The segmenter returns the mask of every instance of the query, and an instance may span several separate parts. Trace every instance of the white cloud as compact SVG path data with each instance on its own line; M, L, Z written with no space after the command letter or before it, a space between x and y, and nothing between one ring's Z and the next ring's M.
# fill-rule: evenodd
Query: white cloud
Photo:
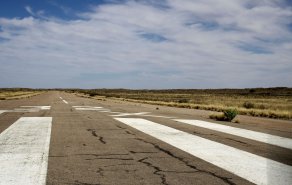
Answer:
M32 16L42 18L44 17L44 13L46 13L42 10L38 10L40 11L34 12L33 9L29 6L25 6L25 10Z
M142 88L197 88L230 87L281 86L292 86L291 80L292 76L292 35L287 26L290 22L292 14L291 6L283 6L283 1L264 1L256 2L249 0L225 0L221 1L211 0L168 0L163 4L145 0L143 1L128 1L124 3L111 3L92 8L91 12L85 12L80 15L80 19L73 20L51 19L37 16L28 5L25 9L33 16L20 19L15 19L0 18L1 31L0 36L0 78L5 80L0 82L0 86L34 86L51 87L56 86L73 87L119 87ZM89 77L85 74L97 74Z

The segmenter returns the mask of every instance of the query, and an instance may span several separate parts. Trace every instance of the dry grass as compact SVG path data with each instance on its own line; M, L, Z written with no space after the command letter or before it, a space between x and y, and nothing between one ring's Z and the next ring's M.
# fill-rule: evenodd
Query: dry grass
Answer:
M204 90L128 90L120 89L112 90L108 89L86 90L73 90L70 92L82 92L90 97L109 98L117 98L120 100L157 105L162 105L166 106L208 110L222 112L226 111L228 109L233 108L237 110L240 115L248 115L262 117L286 119L292 119L292 88L271 88L269 89L226 89Z
M42 93L44 92L42 91L25 90L12 90L14 89L10 90L1 90L0 88L0 100L8 100L19 99L26 98L38 95Z

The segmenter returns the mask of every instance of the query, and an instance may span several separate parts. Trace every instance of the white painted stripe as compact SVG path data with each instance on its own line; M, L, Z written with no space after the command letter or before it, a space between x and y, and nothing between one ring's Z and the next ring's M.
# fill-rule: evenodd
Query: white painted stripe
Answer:
M0 110L0 114L1 114L5 112L7 112L7 110Z
M136 118L115 118L115 119L143 132L149 135L159 139L169 144L208 162L246 179L251 182L258 184L285 185L290 185L292 181L292 167L275 161L240 150L223 144L206 139L193 135L159 124L147 120Z
M228 126L213 123L204 121L196 120L192 120L176 119L175 121L192 125L209 129L225 133L250 139L262 142L269 144L278 146L290 149L292 149L292 139L282 137L254 131L239 128Z
M66 104L67 104L69 103L65 100L62 101Z
M100 107L90 106L73 106L71 107L78 108L96 108L99 109L97 108L101 109L104 107Z
M29 108L35 108L43 110L50 110L51 106L22 106L20 107Z
M152 117L164 118L171 119L175 119L175 117L162 116L156 115L143 115L141 116Z
M112 115L110 116L117 117L129 116L133 116L142 115L148 114L151 112L140 112L138 113L123 113L116 115Z
M108 110L110 109L105 109L101 107L75 107L76 110Z
M48 160L48 156L51 132L52 117L22 117L0 134L0 184L7 185L29 184L30 185L42 185L46 184L46 179Z
M30 108L26 109L22 108L16 108L13 110L8 111L11 112L39 112L40 110L41 109L35 108Z
M110 110L108 109L101 108L87 107L82 108L84 107L80 108L74 108L77 110L93 110L97 111L104 110Z

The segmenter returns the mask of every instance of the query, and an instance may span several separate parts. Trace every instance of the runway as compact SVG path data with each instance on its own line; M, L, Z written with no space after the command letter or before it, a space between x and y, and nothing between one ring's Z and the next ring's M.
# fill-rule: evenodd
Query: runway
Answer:
M167 185L204 184L292 184L292 121L285 121L260 118L249 118L241 123L218 122L208 119L207 114L196 110L162 107L156 108L156 106L112 100L94 100L59 91L52 91L26 99L0 101L0 184L86 184L163 184Z

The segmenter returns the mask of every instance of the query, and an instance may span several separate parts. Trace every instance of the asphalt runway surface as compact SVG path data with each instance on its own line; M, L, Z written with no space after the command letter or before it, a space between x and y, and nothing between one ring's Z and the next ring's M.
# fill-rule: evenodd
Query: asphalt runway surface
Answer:
M44 184L55 185L62 184L85 185L103 184L114 185L154 185L158 184L171 185L204 184L292 184L292 121L277 120L244 116L240 117L240 123L217 122L208 118L209 111L194 110L150 105L114 100L94 100L63 92L52 91L26 99L4 101L0 101L0 184L6 185L31 184L37 185Z

